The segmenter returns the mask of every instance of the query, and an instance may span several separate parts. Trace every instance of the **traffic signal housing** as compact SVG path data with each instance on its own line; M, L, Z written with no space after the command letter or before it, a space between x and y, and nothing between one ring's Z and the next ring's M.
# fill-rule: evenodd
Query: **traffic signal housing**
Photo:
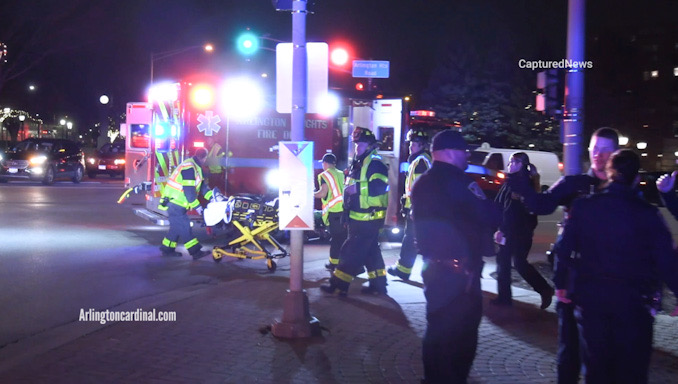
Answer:
M537 74L537 88L538 92L536 98L536 110L540 111L549 116L557 116L562 115L564 99L564 72L560 71L557 69L548 69L550 70L539 72Z

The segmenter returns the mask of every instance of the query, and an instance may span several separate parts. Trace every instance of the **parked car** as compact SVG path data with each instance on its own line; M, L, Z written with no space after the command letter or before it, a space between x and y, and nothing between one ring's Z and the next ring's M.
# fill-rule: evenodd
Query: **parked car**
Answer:
M86 171L89 178L95 178L99 174L107 174L111 177L124 177L125 169L125 141L115 141L117 142L104 144L95 154L87 157L86 166Z
M80 183L84 174L84 155L77 143L69 140L49 138L29 138L10 147L0 161L0 182L6 182L13 179L25 179L37 181L42 181L43 184L50 185L58 178L68 178L75 183Z
M465 172L473 178L489 199L494 199L498 193L502 185L505 181L505 172L490 169L484 166L475 164L469 164Z
M531 163L535 165L540 175L541 190L545 191L552 185L562 176L561 167L556 154L549 152L515 149L496 148L490 147L488 143L483 143L482 145L471 152L471 156L469 160L470 164L483 166L490 170L498 172L506 172L506 167L512 154L518 152L524 152L529 156Z

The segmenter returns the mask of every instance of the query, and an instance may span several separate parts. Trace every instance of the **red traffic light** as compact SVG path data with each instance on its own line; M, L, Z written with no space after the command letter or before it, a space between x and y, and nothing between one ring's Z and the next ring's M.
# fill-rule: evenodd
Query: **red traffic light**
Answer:
M330 59L332 64L338 66L343 66L347 64L349 60L349 56L350 56L348 52L345 48L341 47L337 48L333 48L330 54Z
M355 89L359 91L363 91L364 89L364 84L359 82L360 83L356 83L355 88Z

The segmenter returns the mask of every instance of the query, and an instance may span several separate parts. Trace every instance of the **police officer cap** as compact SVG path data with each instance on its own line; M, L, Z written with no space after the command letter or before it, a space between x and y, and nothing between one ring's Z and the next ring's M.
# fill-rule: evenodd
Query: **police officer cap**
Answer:
M353 135L353 141L356 142L364 142L370 144L371 144L377 141L373 133L369 129L365 128L358 127L354 130Z
M465 150L469 149L468 145L461 134L457 131L452 129L447 129L436 134L433 139L432 146L432 151L442 150L446 149Z
M418 142L427 143L429 139L428 134L427 132L421 130L417 130L411 129L407 134L407 141L412 142Z
M336 156L334 154L330 153L326 153L323 157L321 161L322 162L330 164L336 164L337 160Z

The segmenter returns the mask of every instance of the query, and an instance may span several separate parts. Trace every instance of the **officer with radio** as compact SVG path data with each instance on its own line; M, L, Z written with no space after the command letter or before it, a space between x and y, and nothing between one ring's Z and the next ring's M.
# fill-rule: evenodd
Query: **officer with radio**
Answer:
M345 296L353 279L363 270L364 265L367 269L369 285L362 288L361 292L367 294L386 294L386 272L378 241L379 232L384 223L388 199L388 169L377 152L378 144L373 133L369 129L357 127L353 132L352 137L355 144L355 157L351 164L344 193L344 214L347 218L348 228L348 237L341 249L339 263L333 273L329 285L323 285L319 288L327 293Z
M425 383L466 383L475 356L478 339L478 329L482 314L482 294L480 284L480 277L483 265L483 256L490 256L494 251L492 236L500 222L501 216L498 207L486 197L478 185L465 171L469 154L469 147L459 132L450 129L438 133L433 139L432 147L433 161L432 167L417 180L412 191L412 212L416 239L424 261L422 272L426 302L427 327L422 347Z
M408 132L407 137L410 155L408 159L409 164L405 182L405 192L401 200L402 204L402 213L406 220L404 232L399 259L396 264L387 269L388 274L398 277L408 281L417 255L417 249L415 243L414 229L410 213L411 207L411 194L413 185L418 178L431 167L431 155L429 151L429 140L428 135L425 131L412 129Z
M657 208L643 200L632 187L639 182L640 157L631 150L623 149L612 154L607 164L608 185L602 192L574 202L556 251L560 261L575 271L570 297L576 306L575 312L580 334L587 383L647 383L651 352L655 294L662 279L674 293L678 293L678 259L674 253L672 236Z
M187 211L193 209L202 216L203 209L198 199L198 192L208 200L212 197L212 192L204 181L203 174L201 168L207 157L207 150L203 148L198 148L194 156L185 160L172 172L162 193L160 208L167 210L170 224L169 230L160 247L163 256L171 256L182 257L181 253L176 252L177 241L183 241L185 247L194 260L207 256L210 252L201 250L201 245L197 238L193 236Z

